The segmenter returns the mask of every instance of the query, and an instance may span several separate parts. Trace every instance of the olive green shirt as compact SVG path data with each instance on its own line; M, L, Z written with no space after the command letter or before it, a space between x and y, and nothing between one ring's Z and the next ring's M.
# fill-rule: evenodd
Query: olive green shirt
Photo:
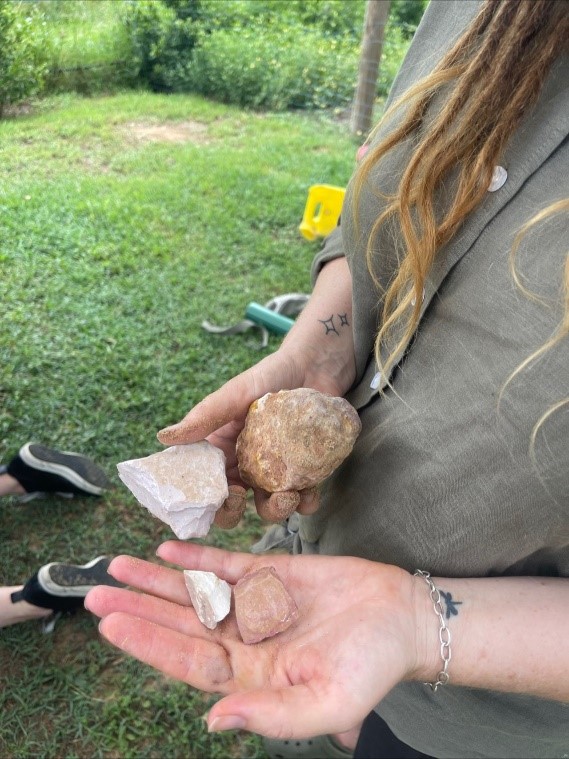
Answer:
M569 342L567 338L517 375L497 401L509 375L553 334L562 317L562 276L569 245L568 214L555 215L525 236L516 264L525 286L542 299L531 299L514 284L508 261L516 231L538 211L569 194L569 65L566 57L555 65L536 107L526 115L499 163L508 173L502 186L490 193L440 253L425 289L419 328L390 379L394 386L381 397L369 386L377 370L372 352L381 299L368 274L364 252L370 226L382 207L371 187L361 194L357 235L349 186L339 229L330 235L314 263L314 277L325 261L346 254L353 277L353 310L357 379L347 398L359 409L363 428L351 455L324 486L319 513L302 518L295 551L360 556L445 577L479 577L495 575L534 575L569 576L569 406L550 415L538 433L533 457L529 449L533 426L552 405L569 396ZM420 683L402 683L376 708L401 740L434 757L569 757L569 705L523 696L446 685L435 693ZM392 90L392 100L428 73L480 8L478 0L431 0ZM410 154L405 144L390 153L372 176L372 186L393 191ZM378 235L376 255L382 284L387 285L396 266L397 236L388 227ZM540 625L539 619L528 619L528 624Z

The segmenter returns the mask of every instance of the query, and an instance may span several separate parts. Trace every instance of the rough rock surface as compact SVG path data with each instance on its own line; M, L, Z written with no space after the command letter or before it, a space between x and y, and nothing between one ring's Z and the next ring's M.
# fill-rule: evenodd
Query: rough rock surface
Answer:
M231 602L231 586L225 581L219 578L212 572L192 570L183 570L184 578L193 606L200 621L209 629L213 629L229 614Z
M306 388L269 393L251 404L244 427L237 440L237 454L240 476L248 484L272 493L310 488L318 484L328 477L350 453L361 428L361 422L355 409L344 399Z
M225 471L225 458L222 451L204 440L193 444L174 446L146 457L119 463L117 467L120 478L142 504L154 515L169 525L179 539L206 536L217 512L227 497L229 492Z
M298 616L298 609L273 567L264 567L246 575L239 580L234 588L235 611L238 628L244 643L253 644L288 629Z

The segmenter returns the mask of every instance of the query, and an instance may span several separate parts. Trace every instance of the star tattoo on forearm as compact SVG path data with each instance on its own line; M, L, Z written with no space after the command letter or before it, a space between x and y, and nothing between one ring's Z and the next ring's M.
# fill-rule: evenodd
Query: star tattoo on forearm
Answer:
M325 334L333 333L339 336L338 328L345 326L349 326L348 313L344 313L342 314L332 314L328 319L322 320L318 320L325 328ZM336 315L339 321L338 327L336 326L335 317Z
M339 336L339 333L334 323L334 315L331 315L328 319L324 320L318 320L323 324L325 328L325 334L334 333Z

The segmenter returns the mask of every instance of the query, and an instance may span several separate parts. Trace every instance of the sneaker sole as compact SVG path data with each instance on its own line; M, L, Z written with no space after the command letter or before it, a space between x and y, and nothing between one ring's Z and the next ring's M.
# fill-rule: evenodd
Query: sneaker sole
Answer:
M111 584L116 582L108 574L106 570L110 561L107 556L100 556L84 565L64 565L68 570L73 569L76 573L76 579L82 583L67 587L58 583L52 578L51 573L52 568L62 565L62 562L52 562L39 568L37 576L40 586L51 595L59 597L84 597L90 589L99 584Z
M28 443L20 449L19 454L22 460L33 468L63 477L77 487L86 492L93 495L101 495L110 485L104 472L86 457L70 452L60 452L32 443ZM77 467L78 471L65 463L65 460Z

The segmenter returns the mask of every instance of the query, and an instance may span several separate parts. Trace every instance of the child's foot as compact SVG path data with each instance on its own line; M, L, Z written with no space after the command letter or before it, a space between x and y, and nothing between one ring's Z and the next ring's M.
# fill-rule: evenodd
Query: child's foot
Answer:
M5 468L5 472L16 480L28 495L35 494L56 493L70 497L76 494L100 496L111 484L104 471L90 459L80 454L55 450L35 443L28 443L20 449L19 453Z

